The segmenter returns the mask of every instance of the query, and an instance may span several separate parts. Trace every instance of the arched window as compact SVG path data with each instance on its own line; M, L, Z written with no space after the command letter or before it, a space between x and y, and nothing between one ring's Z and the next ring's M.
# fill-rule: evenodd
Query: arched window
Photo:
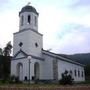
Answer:
M74 69L75 77L77 76L77 71L75 70Z
M84 75L83 70L82 72L82 78Z
M24 16L21 16L21 26L23 26L24 18Z
M35 46L38 47L38 43L36 41Z
M34 75L35 79L39 79L40 71L40 67L38 62L37 61L34 65Z
M80 71L78 69L78 77L80 77Z
M30 24L31 20L31 16L29 14L28 16L28 24Z
M18 75L19 80L23 80L23 64L19 62L16 67L17 73L17 77Z
M35 26L37 26L37 17L35 15Z
M74 74L73 73L71 69L70 71L70 75Z

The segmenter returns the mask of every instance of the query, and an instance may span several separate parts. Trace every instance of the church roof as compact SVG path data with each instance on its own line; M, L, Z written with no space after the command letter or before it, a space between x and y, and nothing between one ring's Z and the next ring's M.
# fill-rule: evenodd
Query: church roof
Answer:
M14 55L13 59L15 59L21 52L23 56L23 57L27 57L28 55L21 49Z
M23 7L19 13L19 15L24 12L32 12L38 15L38 13L34 7L32 6L27 5Z
M42 53L46 55L49 55L50 56L61 60L64 61L78 65L82 66L86 66L85 65L80 63L67 58L62 56L55 53L50 52L45 50L42 50Z
M39 60L43 60L45 59L37 56L31 55L30 55L26 53L21 49L20 50L16 52L17 53L13 56L12 60L16 60L26 58L29 56L31 56L31 57L36 59Z

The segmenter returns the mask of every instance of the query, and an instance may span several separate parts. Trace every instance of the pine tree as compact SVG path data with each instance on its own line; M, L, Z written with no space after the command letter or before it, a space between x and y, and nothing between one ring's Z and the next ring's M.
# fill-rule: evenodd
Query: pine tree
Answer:
M9 77L10 71L10 67L11 57L10 56L12 47L11 42L8 42L6 46L3 51L3 63L2 61L3 65L3 79L4 81L8 79Z

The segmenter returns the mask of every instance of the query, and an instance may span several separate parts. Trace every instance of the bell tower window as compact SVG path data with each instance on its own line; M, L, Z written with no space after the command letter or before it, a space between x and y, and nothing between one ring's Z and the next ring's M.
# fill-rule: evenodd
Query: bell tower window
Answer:
M28 14L28 24L30 24L31 18L30 14L29 16Z
M35 27L37 24L37 19L35 15Z
M21 26L23 26L23 22L24 18L25 17L21 16Z

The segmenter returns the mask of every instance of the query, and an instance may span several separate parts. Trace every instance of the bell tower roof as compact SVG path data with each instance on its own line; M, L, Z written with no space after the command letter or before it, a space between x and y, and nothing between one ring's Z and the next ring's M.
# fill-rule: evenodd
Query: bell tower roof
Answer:
M27 5L23 7L19 13L19 15L24 12L32 12L38 15L38 13L34 7L30 5Z

